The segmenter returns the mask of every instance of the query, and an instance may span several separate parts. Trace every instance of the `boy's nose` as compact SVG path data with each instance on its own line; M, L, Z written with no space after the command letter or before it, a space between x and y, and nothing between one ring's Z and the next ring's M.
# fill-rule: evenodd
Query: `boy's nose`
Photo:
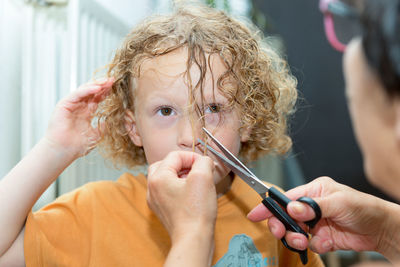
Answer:
M177 140L178 144L179 147L184 150L192 150L193 146L198 147L200 143L198 142L199 132L200 123L196 121L195 117L191 123L190 118L182 118L179 123L178 130Z

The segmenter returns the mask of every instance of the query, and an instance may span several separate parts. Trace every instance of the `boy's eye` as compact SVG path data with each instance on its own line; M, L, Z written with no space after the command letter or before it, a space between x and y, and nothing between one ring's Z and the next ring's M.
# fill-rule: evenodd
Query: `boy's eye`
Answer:
M215 103L208 105L208 107L207 107L205 112L208 113L216 113L220 112L221 108L219 104L213 104Z
M169 116L173 114L173 109L169 107L162 107L158 110L158 114L159 113L163 116Z

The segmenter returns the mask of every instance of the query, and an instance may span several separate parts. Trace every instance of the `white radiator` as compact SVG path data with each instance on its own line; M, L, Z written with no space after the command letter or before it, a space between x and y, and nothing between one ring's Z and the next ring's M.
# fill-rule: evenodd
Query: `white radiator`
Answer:
M96 2L91 0L71 0L60 5L46 6L31 4L24 6L25 18L23 40L22 102L21 143L22 155L26 154L43 135L47 127L48 122L56 104L59 100L93 77L94 72L109 62L115 49L124 35L128 33L129 29L126 25ZM104 179L116 179L122 171L117 171L105 166L105 162L94 150L89 156L79 159L66 169L59 179L46 191L36 204L36 208L51 201L58 195L71 190L89 181Z

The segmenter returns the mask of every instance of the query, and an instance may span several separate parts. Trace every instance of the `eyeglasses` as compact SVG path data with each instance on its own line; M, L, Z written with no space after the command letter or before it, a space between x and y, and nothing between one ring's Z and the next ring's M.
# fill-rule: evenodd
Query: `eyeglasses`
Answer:
M354 1L348 0L347 1L341 0L320 0L319 5L320 10L324 15L324 25L326 37L333 48L343 53L346 47L346 46L350 41L353 37L361 35L361 27L359 17L360 19L360 13L356 6L357 1L353 0Z

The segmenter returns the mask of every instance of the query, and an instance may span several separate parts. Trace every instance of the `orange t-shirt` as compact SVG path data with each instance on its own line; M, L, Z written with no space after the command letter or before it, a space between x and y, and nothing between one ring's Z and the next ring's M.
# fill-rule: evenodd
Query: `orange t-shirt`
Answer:
M136 177L126 173L115 182L111 181L104 181L89 183L75 190L60 197L54 202L34 213L29 214L26 223L24 242L25 266L161 266L165 260L171 245L168 233L156 216L149 208L146 201L147 180L143 174ZM260 203L260 197L239 178L235 178L229 192L218 199L218 212L215 230L215 250L212 264L217 267L230 266L302 266L298 254L290 251L283 246L280 241L274 238L266 226L266 222L254 223L249 221L246 217L247 213L255 206ZM323 266L319 256L309 251L309 263L305 266Z

